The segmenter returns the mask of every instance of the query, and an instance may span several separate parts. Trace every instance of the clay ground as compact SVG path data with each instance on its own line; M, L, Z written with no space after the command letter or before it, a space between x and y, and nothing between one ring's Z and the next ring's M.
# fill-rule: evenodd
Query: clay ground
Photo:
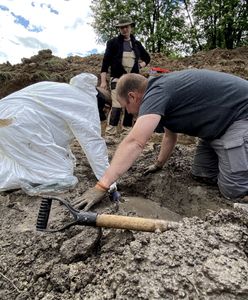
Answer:
M233 208L233 203L223 198L216 187L195 182L190 176L190 171L195 145L187 141L186 137L182 137L167 165L158 174L143 175L144 168L152 163L159 150L159 136L154 136L135 164L117 183L123 199L118 211L113 203L107 199L94 210L101 213L159 218L178 221L178 228L160 233L139 232L117 229L99 229L94 227L76 226L59 233L45 233L36 231L35 225L41 199L36 196L32 197L19 190L10 193L4 192L0 193L0 217L1 221L0 242L0 299L14 300L35 299L49 300L90 299L94 300L111 299L237 299L248 299L248 212ZM53 57L48 50L15 66L8 64L0 65L1 90L2 96L30 83L45 80L44 76L49 76L46 80L66 81L70 75L85 71L97 74L101 60L100 56L93 56L86 59L73 58L64 60ZM231 72L248 79L248 47L230 51L216 50L175 61L157 54L153 56L153 64L174 70L190 67L201 67ZM76 141L72 145L72 149L77 159L75 174L79 180L78 186L60 196L69 201L80 195L95 183L95 178L81 149ZM69 220L69 213L56 201L52 207L52 218L55 225L64 224ZM108 145L110 160L115 150L116 145Z

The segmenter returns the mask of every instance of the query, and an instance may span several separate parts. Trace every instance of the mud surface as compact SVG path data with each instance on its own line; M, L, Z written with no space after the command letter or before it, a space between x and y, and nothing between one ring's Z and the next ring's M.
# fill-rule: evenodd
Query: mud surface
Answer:
M119 229L104 229L82 226L75 226L59 233L45 233L36 231L35 225L41 199L36 196L32 198L20 190L9 193L0 193L0 217L1 221L0 242L0 299L13 300L35 299L50 300L93 299L224 299L248 299L248 212L233 208L233 204L222 197L216 187L195 182L190 176L191 163L195 146L188 138L182 137L167 165L158 174L143 175L144 168L153 162L159 150L159 137L155 136L134 165L120 180L118 184L123 199L118 211L114 203L107 199L94 209L99 213L167 219L178 222L178 228L160 233L137 232ZM32 82L33 72L25 73L25 68L33 68L37 74L45 73L66 81L66 76L84 71L98 73L101 57L90 57L84 61L78 58L63 60L52 57L51 52L49 57L28 59L19 65L13 66L6 64L0 65L0 72L2 83L1 93L6 94L26 83L19 79L29 74L28 84ZM233 51L223 51L217 50L178 61L173 61L158 55L153 56L153 65L175 69L195 66L228 71L236 74L240 69L240 76L248 79L247 58L248 48ZM69 201L80 195L95 183L95 178L79 145L76 141L72 144L72 149L77 159L75 174L80 181L76 187L60 196ZM66 209L57 202L52 205L51 225L58 226L66 224L71 219ZM109 157L113 155L116 145L109 145ZM58 61L60 68L51 63L51 59ZM10 81L3 79L7 71ZM50 71L38 66L49 66ZM36 68L31 64L36 62Z

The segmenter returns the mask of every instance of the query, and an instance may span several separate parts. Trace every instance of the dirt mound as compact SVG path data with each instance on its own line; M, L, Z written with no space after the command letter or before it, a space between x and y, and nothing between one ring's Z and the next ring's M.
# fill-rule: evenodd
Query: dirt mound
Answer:
M89 72L98 75L102 57L101 55L93 55L87 58L75 57L70 57L63 59L52 55L51 50L43 50L30 58L23 58L21 64L12 65L9 63L0 64L0 80L1 84L0 99L10 93L36 82L45 81L69 82L71 77L82 72Z
M9 63L0 64L0 84L1 82L0 99L12 92L13 92L30 84L45 80L63 82L68 82L71 77L82 72L87 72L92 73L99 77L102 59L102 55L93 55L83 58L78 56L62 59L53 55L50 49L38 51L40 52L30 58L23 58L21 64L12 65ZM246 79L248 79L248 46L231 50L216 49L208 52L200 52L190 57L178 59L171 59L162 54L151 54L151 61L150 65L154 67L158 66L172 71L195 67L196 68L204 68L226 72L241 76ZM146 72L145 68L142 73Z
M190 176L191 163L195 145L178 145L167 164L159 173L143 176L143 169L152 163L159 150L160 136L154 136L135 164L119 181L118 185L124 201L117 212L115 205L107 199L96 209L98 213L107 213L132 216L149 217L148 212L153 218L167 216L178 223L178 228L160 233L148 233L123 230L105 229L101 230L94 227L76 226L59 233L48 234L36 231L35 225L41 198L31 197L20 191L0 193L0 217L1 221L0 242L0 299L13 300L25 300L32 299L53 300L90 299L94 300L111 299L140 299L144 300L163 299L240 299L244 300L248 298L248 212L233 208L233 204L222 197L216 187L195 182ZM68 81L71 76L83 72L90 72L99 76L102 55L94 55L85 58L75 57L63 59L53 56L50 50L45 50L18 65L0 64L1 97L29 84L43 80ZM192 67L213 69L233 73L248 79L247 47L230 51L218 49L178 60L172 60L160 54L153 54L151 65L176 70ZM75 172L79 182L75 189L65 193L61 196L68 201L81 194L95 183L95 178L83 152L76 141L71 145L77 161ZM65 224L69 219L68 211L56 201L52 208L51 220L54 225ZM142 206L131 209L130 203L134 197ZM111 145L108 150L111 159L117 145Z

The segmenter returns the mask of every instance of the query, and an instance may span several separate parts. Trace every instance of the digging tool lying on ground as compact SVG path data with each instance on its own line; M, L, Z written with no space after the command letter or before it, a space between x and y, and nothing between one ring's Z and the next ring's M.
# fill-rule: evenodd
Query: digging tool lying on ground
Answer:
M172 71L170 70L165 68L157 67L147 67L149 68L144 68L144 70L143 75L148 78L156 77L166 73L170 73Z
M107 228L124 229L139 231L153 232L158 231L162 232L171 229L177 228L180 223L163 220L155 219L150 219L138 217L132 217L116 215L106 214L98 214L94 212L86 212L77 210L71 206L68 202L61 198L52 196L45 196L42 200L39 211L36 226L37 231L53 232L62 231L74 225L81 225ZM48 229L47 226L52 203L53 200L57 200L65 206L73 216L74 220L60 228L55 229Z

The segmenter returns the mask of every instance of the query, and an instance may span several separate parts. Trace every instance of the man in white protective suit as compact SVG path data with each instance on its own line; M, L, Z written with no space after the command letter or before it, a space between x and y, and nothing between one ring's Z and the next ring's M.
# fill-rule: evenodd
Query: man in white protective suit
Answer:
M45 193L54 188L58 190L74 187L77 182L77 178L73 174L75 163L75 158L70 149L70 143L75 137L80 144L97 179L100 179L109 165L106 145L104 140L101 136L101 129L97 97L97 76L87 73L82 73L72 78L69 84L46 81L33 84L9 95L0 100L0 191L22 188L30 194ZM99 198L104 196L99 185ZM86 198L85 209L89 209L92 205L87 206L88 202ZM110 190L116 189L115 183Z

